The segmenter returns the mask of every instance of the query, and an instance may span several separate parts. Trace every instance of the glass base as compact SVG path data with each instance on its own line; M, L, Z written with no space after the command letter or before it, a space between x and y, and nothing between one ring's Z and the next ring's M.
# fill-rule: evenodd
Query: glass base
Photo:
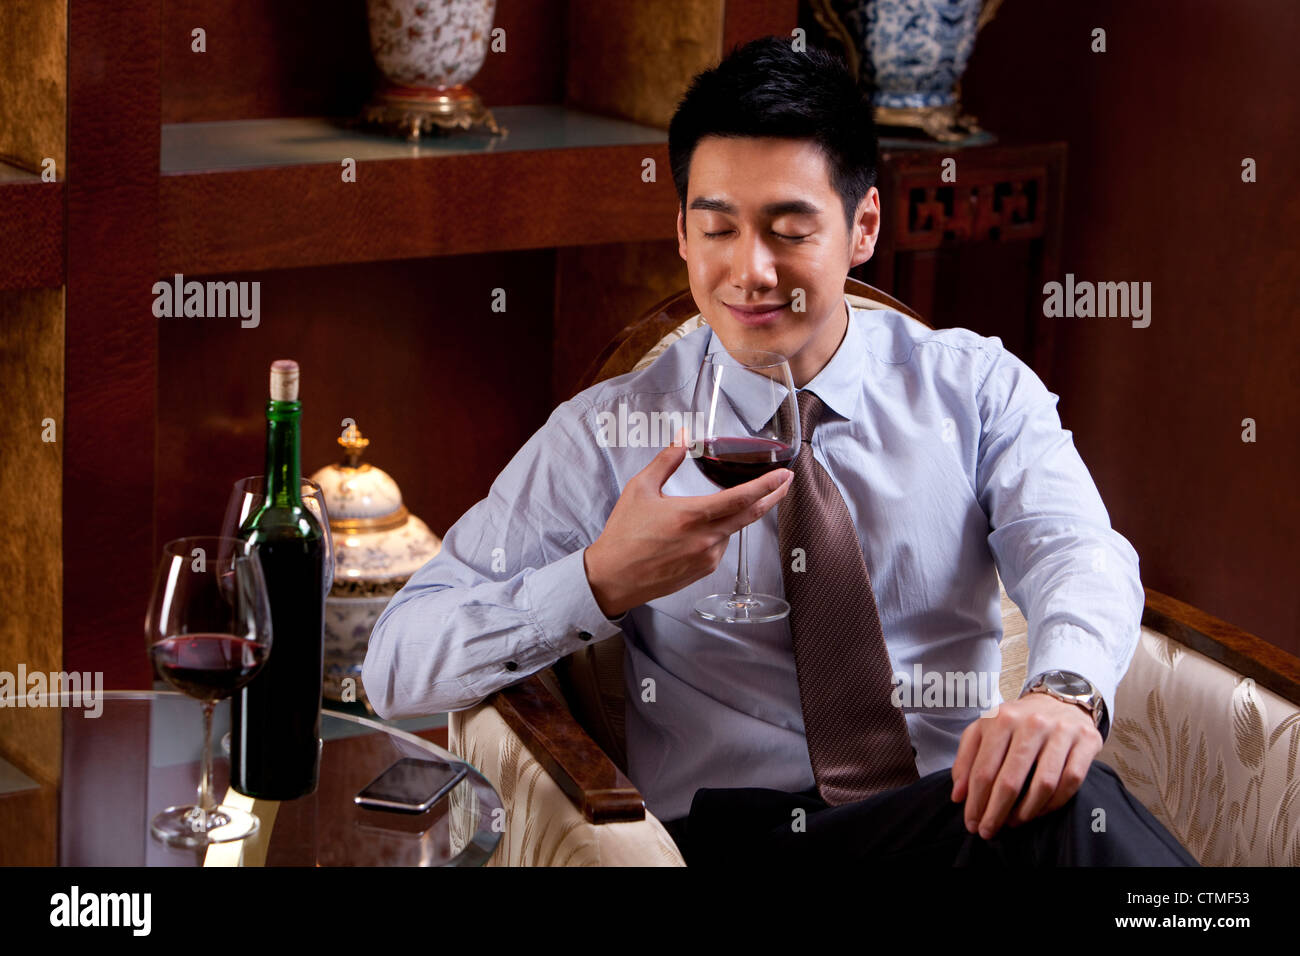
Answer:
M205 822L197 806L171 806L152 818L151 835L169 845L192 848L243 839L256 833L260 824L257 817L242 810L225 806L221 806L207 814Z
M762 623L782 619L788 615L791 606L784 600L771 595L759 594L715 594L701 599L694 606L694 613L708 620L729 623Z

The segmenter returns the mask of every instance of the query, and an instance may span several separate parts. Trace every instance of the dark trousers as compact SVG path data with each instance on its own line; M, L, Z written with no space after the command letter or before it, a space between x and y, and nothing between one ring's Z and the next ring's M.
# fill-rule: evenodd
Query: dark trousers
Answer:
M886 865L955 866L1199 866L1196 860L1123 785L1115 771L1095 759L1082 785L1066 805L1013 828L1005 825L988 841L965 830L964 803L953 803L951 769L934 772L912 784L833 808L819 798L815 787L797 794L763 788L698 789L687 817L665 823L689 866L735 866L741 864L823 863L852 861ZM803 828L796 828L796 809L806 810ZM1026 792L1033 773L1031 769L1021 796Z

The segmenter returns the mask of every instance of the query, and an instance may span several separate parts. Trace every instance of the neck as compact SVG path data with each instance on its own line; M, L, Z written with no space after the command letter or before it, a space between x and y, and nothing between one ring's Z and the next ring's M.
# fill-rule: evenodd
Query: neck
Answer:
M810 341L802 352L790 360L791 372L796 388L802 388L812 381L831 360L838 350L847 333L849 317L846 301L842 297L836 314L814 341Z

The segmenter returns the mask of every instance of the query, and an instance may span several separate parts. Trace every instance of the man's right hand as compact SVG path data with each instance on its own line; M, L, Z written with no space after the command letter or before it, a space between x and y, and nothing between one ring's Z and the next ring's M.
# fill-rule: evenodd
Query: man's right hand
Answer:
M747 483L709 495L684 497L664 496L661 488L687 455L683 432L628 483L615 505L600 536L583 553L586 574L599 608L609 618L618 618L631 608L678 590L714 572L723 557L732 534L762 517L787 494L794 472L779 468Z

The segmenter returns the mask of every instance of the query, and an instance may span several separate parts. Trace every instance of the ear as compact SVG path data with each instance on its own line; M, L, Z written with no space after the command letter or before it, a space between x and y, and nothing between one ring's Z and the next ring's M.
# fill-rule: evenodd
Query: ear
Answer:
M676 222L679 245L679 254L682 259L686 261L686 238L684 226L684 218L682 210L679 204L679 208Z
M872 186L862 200L856 211L854 224L850 237L850 268L868 261L873 255L880 228L880 215L879 194L877 188Z

